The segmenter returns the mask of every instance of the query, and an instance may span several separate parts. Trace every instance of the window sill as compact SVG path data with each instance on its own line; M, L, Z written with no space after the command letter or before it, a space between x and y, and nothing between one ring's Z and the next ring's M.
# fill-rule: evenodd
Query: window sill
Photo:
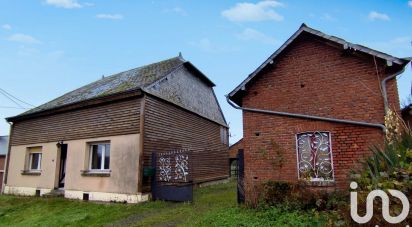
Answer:
M22 170L21 173L21 175L26 175L37 176L41 175L41 170Z
M111 173L111 170L82 170L81 173L82 176L101 177L110 177Z
M319 180L315 180L311 181L303 181L303 182L306 186L323 187L331 187L336 186L336 182L332 180L323 180L325 181Z

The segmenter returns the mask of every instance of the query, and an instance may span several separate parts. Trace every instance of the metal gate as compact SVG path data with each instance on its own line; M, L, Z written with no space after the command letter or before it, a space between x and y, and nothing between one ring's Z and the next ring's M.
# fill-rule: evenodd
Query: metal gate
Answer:
M192 164L191 152L184 150L178 150L164 153L152 153L152 166L155 171L152 181L152 195L154 200L161 200L185 202L189 202L193 201L193 197Z
M243 149L239 149L237 156L238 173L237 192L237 199L238 203L244 203L245 199L244 182L244 153Z

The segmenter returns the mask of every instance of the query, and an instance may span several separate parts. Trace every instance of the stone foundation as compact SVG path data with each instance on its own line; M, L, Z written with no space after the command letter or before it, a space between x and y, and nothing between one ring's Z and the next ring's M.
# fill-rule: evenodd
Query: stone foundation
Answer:
M94 192L89 192L70 190L65 190L65 198L72 199L76 199L83 200L83 195L88 193L89 197L89 200L92 201L116 202L132 203L136 203L148 201L149 199L149 194L122 194L116 193Z

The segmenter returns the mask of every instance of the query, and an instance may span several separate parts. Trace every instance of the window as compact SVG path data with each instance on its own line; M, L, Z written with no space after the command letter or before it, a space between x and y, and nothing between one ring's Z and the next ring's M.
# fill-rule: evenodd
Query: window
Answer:
M110 144L108 143L95 143L90 145L90 158L89 169L92 170L109 170L110 168Z
M302 179L310 181L333 181L334 177L333 168L332 152L331 145L331 138L329 132L308 132L306 133L302 133L297 135L297 151L298 171L299 179Z
M41 166L42 152L41 153L42 148L40 147L33 147L28 149L29 153L28 168L30 171L37 171L41 170Z

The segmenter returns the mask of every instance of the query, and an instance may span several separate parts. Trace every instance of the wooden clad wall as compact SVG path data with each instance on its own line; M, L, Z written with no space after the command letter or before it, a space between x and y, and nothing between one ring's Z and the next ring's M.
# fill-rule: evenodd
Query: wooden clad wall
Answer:
M192 160L193 172L193 179L195 183L213 180L228 177L228 145L221 144L220 133L220 125L176 106L149 95L147 95L145 103L144 122L144 167L151 167L151 152L165 152L178 149L188 149L193 152ZM143 191L150 191L150 182L146 179L143 185Z
M11 140L11 145L20 145L49 142L64 140L70 140L109 136L139 133L140 115L140 110L141 98L127 99L129 100L117 101L112 103L102 104L95 106L52 115L14 122L14 125Z

